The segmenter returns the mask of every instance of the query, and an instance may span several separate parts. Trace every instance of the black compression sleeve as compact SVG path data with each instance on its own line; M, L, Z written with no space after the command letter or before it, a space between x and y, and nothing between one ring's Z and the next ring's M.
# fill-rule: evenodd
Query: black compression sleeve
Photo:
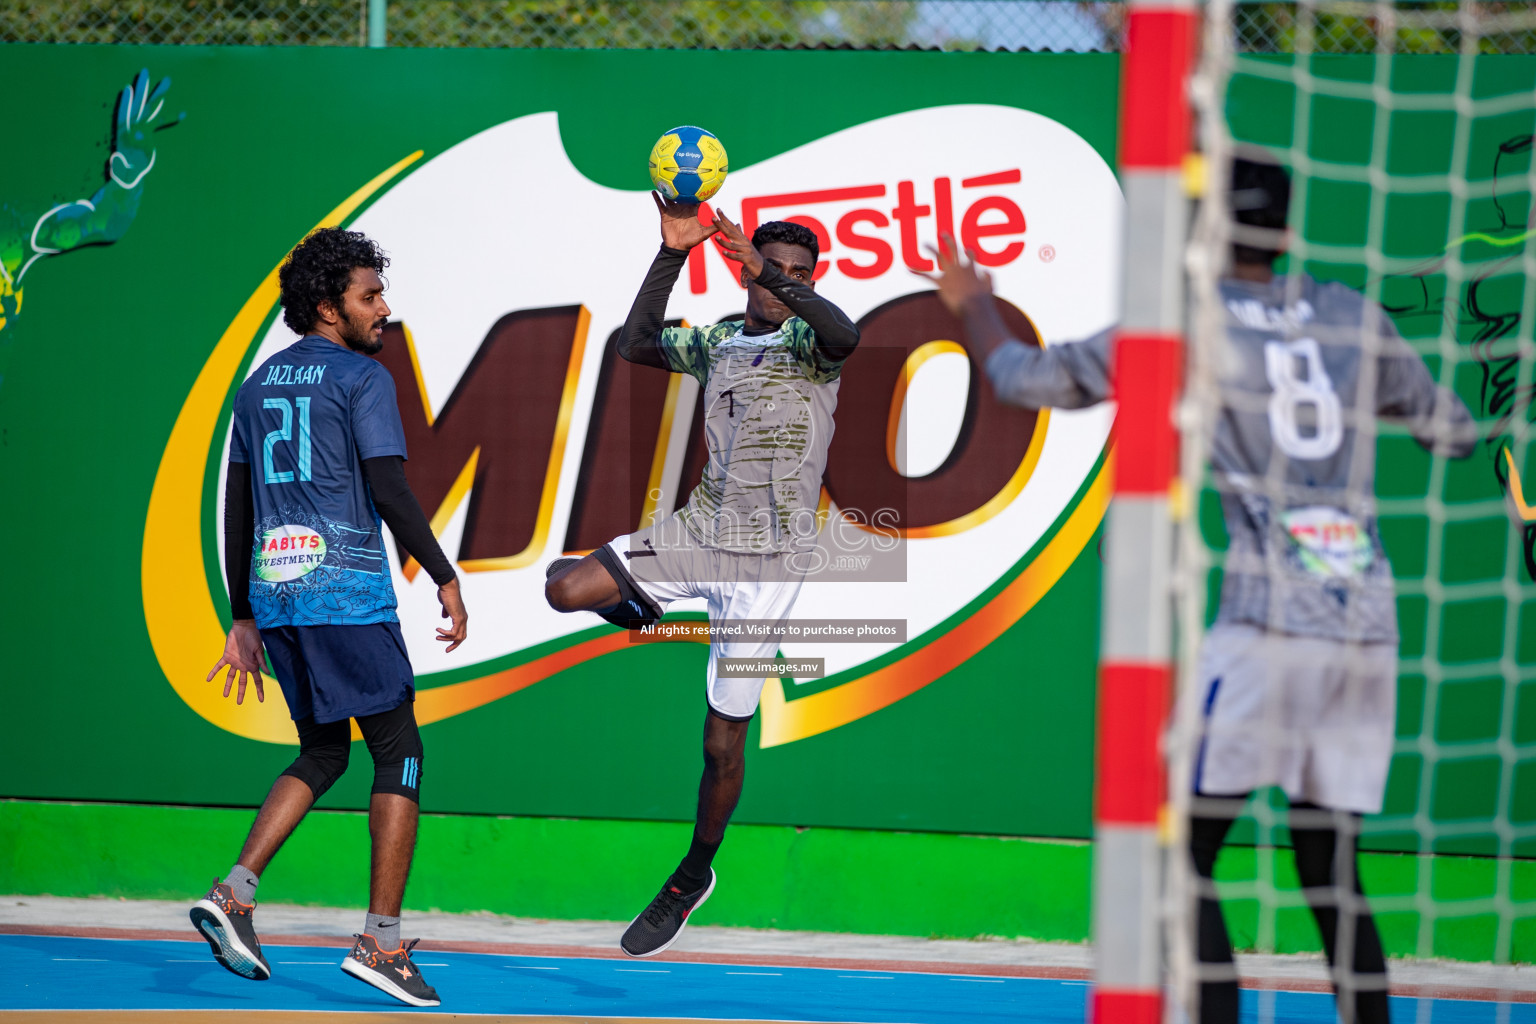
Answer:
M673 249L663 245L655 258L639 291L618 339L618 353L628 361L667 370L671 368L657 342L664 322L668 298L688 255L686 251Z
M766 288L810 326L815 333L817 346L831 361L839 363L848 358L856 348L860 335L857 325L840 309L810 287L791 278L772 263L765 262L763 272L755 279L755 283Z
M232 616L236 621L254 618L249 599L249 588L252 547L254 539L254 509L251 491L251 477L249 464L231 461L228 465L224 512L225 566Z
M454 569L442 551L418 502L411 491L404 472L404 460L399 456L382 456L363 460L362 466L376 509L396 540L428 573L435 583L442 586L456 578Z

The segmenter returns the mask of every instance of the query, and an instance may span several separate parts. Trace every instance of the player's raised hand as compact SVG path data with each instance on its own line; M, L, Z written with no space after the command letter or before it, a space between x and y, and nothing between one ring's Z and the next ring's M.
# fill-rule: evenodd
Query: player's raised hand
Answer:
M714 225L701 223L698 218L700 208L698 204L680 202L667 199L653 191L651 195L660 213L662 242L666 247L682 250L688 250L713 236L717 229Z
M736 224L721 210L717 209L714 216L714 226L721 236L720 241L725 257L743 264L750 278L754 280L762 273L764 265L763 257L747 237L741 228Z
M458 578L438 588L438 596L442 609L442 617L451 619L451 629L437 628L437 639L448 644L445 653L454 651L467 637L467 613L462 598Z
M993 289L991 274L977 267L974 252L967 250L965 257L961 256L952 236L941 232L939 247L925 246L937 264L937 273L912 272L935 283L940 300L954 315L960 315L968 303L991 297Z
M222 695L227 698L238 674L237 705L243 703L249 676L254 682L258 702L264 702L264 691L262 673L264 662L264 652L262 642L254 620L235 620L228 634L223 655L207 676L207 681L212 681L221 670L227 670Z

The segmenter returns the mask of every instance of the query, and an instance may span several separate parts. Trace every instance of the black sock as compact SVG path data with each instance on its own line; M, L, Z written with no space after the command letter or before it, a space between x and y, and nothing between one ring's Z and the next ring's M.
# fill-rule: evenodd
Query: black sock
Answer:
M673 876L678 880L686 883L685 891L695 891L707 885L710 878L711 863L720 846L720 842L706 843L694 835L689 850Z

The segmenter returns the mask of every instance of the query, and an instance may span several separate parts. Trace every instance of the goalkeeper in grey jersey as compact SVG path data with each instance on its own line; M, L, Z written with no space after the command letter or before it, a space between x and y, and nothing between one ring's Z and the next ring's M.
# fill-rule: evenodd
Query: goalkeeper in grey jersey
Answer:
M1297 867L1329 954L1343 1020L1369 1023L1388 1020L1385 960L1352 857L1334 858L1340 838L1354 850L1361 814L1380 812L1394 739L1398 631L1391 569L1378 533L1373 496L1376 416L1401 420L1424 448L1453 457L1467 457L1477 441L1477 428L1462 400L1435 384L1423 362L1378 306L1343 285L1273 274L1279 251L1239 243L1219 292L1226 311L1226 337L1216 374L1220 397L1209 459L1229 538L1219 612L1203 646L1199 669L1202 732L1195 770L1196 811L1191 823L1191 854L1203 886L1197 926L1201 1024L1236 1024L1239 993L1231 950L1211 878L1217 853L1247 797L1259 787L1281 786L1290 800ZM1111 331L1080 342L1035 349L1009 337L992 299L990 279L973 265L940 253L939 296L964 322L998 398L1020 406L1080 408L1110 398ZM1232 171L1236 221L1278 238L1286 226L1289 175L1277 165L1237 160ZM1355 948L1341 955L1339 936Z

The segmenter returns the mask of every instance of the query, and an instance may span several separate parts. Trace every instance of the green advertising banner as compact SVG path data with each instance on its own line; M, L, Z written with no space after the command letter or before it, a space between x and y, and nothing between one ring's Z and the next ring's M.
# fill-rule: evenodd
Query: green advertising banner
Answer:
M999 405L920 272L941 229L980 252L1017 331L1051 344L1110 325L1118 307L1121 195L1113 173L1118 59L1112 55L807 52L584 52L43 47L0 49L0 82L12 96L0 190L0 482L0 529L7 538L1 796L249 807L296 752L278 687L238 707L206 681L228 622L218 526L231 397L251 368L294 339L277 316L275 270L289 249L319 224L366 230L388 250L392 323L381 360L394 376L411 453L410 481L463 578L472 638L451 656L430 639L438 616L432 583L390 549L427 747L425 811L691 821L699 767L706 647L695 642L643 643L587 614L559 616L543 602L544 566L563 553L587 551L678 505L698 471L700 401L686 379L616 361L611 345L658 242L644 158L664 129L696 123L719 135L732 173L714 202L746 225L795 218L822 239L817 287L860 321L865 339L843 377L822 502L856 569L882 535L845 514L900 496L900 574L889 579L825 578L806 585L796 618L901 621L901 636L786 641L785 655L826 659L825 679L768 681L751 737L740 822L1076 838L1090 836L1099 573L1113 407L1031 414ZM1381 440L1385 540L1404 579L1405 693L1388 812L1485 823L1536 811L1536 791L1486 799L1487 752L1425 765L1413 738L1488 743L1516 728L1500 717L1509 662L1536 662L1525 498L1472 523L1430 517L1413 502L1497 502L1529 467L1484 449L1441 481L1404 436ZM1409 338L1431 338L1457 309L1434 262L1468 228L1420 205L1393 217L1387 243L1429 269L1397 276L1382 291ZM1293 139L1294 94L1258 74L1234 83L1231 116L1239 138L1337 160L1370 132L1344 118ZM701 325L741 311L744 295L728 263L708 244L693 252L668 314ZM1471 138L1477 174L1528 174L1530 110ZM1479 417L1505 417L1504 452L1530 417L1480 356L1454 382ZM1370 207L1355 191L1319 188L1307 199L1306 238L1343 238ZM1519 312L1523 276L1501 263L1476 308ZM1410 171L1451 130L1437 122L1393 136ZM1450 680L1430 721L1420 696L1454 662L1495 668ZM320 804L364 807L369 776L352 771ZM1476 572L1498 594L1441 603L1434 585L1460 582ZM1424 583L1423 552L1443 528L1449 579ZM1404 69L1402 88L1434 88L1450 62ZM1308 268L1364 286L1359 259ZM1529 217L1524 185L1503 196L1509 224Z
M296 751L278 687L238 707L205 681L228 621L218 528L230 399L250 368L293 339L277 316L274 270L288 249L318 224L351 224L388 249L392 326L382 360L394 375L411 451L410 480L463 577L472 639L450 657L431 641L435 590L413 563L392 565L429 754L424 810L634 819L691 819L698 768L706 648L697 642L639 643L589 614L558 616L542 600L544 565L562 553L588 550L677 505L698 467L697 395L682 379L616 362L610 345L658 242L644 157L671 125L700 123L724 140L733 170L716 203L748 225L793 217L822 236L818 287L862 323L865 343L844 374L823 499L852 559L882 538L842 513L899 492L902 514L900 575L871 582L833 577L806 585L796 618L898 620L902 634L843 644L807 635L784 653L826 659L825 679L769 680L750 742L751 779L737 821L1079 837L1089 834L1100 525L1111 409L1033 415L997 405L919 270L930 266L921 246L948 230L984 254L1020 333L1058 341L1100 329L1114 316L1121 197L1112 171L1116 80L1114 57L852 53L577 53L7 47L0 80L35 97L8 125L18 160L0 178L10 285L1 332L0 461L6 527L34 540L14 546L7 590L5 796L250 806ZM741 310L744 293L726 261L705 245L680 279L669 315L704 324ZM363 807L368 780L352 772L321 806Z

